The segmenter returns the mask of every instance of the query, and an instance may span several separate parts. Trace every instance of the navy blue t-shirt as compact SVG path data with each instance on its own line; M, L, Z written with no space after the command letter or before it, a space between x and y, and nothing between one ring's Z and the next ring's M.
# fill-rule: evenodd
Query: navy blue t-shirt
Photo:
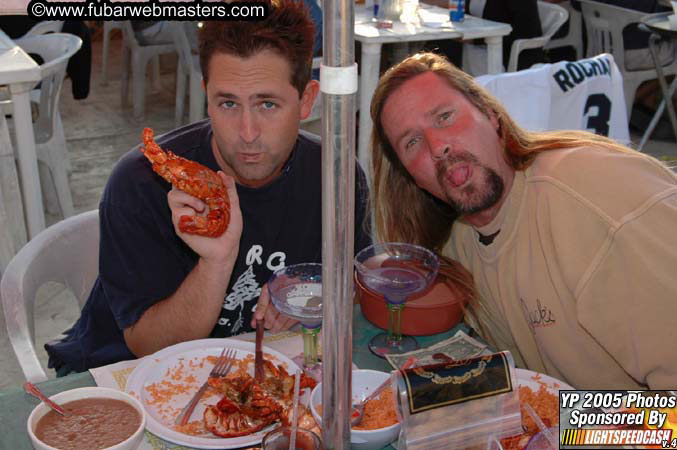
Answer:
M134 324L149 307L174 293L198 261L198 256L175 233L166 198L172 186L152 171L150 163L137 147L122 157L116 165L106 186L99 208L101 234L99 264L99 274L79 319L62 340L49 343L45 346L49 355L49 366L58 369L65 364L77 372L135 357L126 346L122 330ZM232 272L220 316L210 337L226 337L251 331L250 323L261 289L275 270L291 264L321 261L322 238L321 191L321 150L319 137L301 132L282 174L268 185L260 188L249 188L238 184L237 188L243 219L243 228L237 260ZM212 131L210 121L206 120L180 128L158 138L157 142L165 149L215 170L220 170L211 149ZM364 174L358 166L356 174L355 252L370 244L365 222L367 192Z

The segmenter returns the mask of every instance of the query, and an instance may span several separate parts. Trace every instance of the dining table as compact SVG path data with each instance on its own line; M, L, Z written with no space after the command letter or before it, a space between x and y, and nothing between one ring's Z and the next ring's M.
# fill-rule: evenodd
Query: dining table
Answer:
M30 103L30 92L41 79L41 71L39 65L5 33L0 28L0 85L8 89L12 104L12 114L17 147L16 154L23 205L28 233L28 237L32 238L45 228L45 220L39 178L37 157ZM11 213L17 214L15 210Z
M4 114L0 113L0 273L4 273L6 267L14 256L19 245L26 242L25 227L23 223L23 210L14 156L14 151L7 123Z
M32 446L27 433L27 419L33 409L40 401L24 392L21 386L15 386L0 391L0 449L25 450L32 450ZM393 369L386 360L372 354L368 348L368 342L375 335L383 331L369 322L361 312L360 306L356 304L353 308L353 335L352 340L353 362L359 369L369 369L389 372ZM90 371L79 373L73 373L63 377L50 379L36 385L48 396L67 390L97 385ZM450 329L444 332L428 336L416 336L421 347L427 347L454 336L459 330L470 334L470 328L464 323L460 322ZM183 450L188 447L179 446L163 441L146 430L146 436L139 450ZM247 333L252 336L242 335L246 338L253 338L256 333ZM388 445L385 449L392 449ZM302 339L299 333L298 340Z
M355 40L361 42L361 62L359 88L359 111L358 157L361 166L370 179L370 169L369 142L372 126L370 111L370 104L379 79L382 48L383 44L402 44L435 40L456 39L464 41L478 39L483 39L487 46L487 69L489 74L503 73L502 58L502 38L513 30L509 24L489 20L469 15L461 22L450 22L449 17L449 9L421 2L419 2L417 16L410 21L393 21L392 26L384 28L372 20L373 10L367 4L355 6L355 24L354 28Z

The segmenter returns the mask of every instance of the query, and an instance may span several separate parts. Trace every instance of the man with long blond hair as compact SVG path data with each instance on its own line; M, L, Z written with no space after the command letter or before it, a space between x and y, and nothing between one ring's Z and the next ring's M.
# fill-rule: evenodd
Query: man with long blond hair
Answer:
M499 349L510 349L521 366L562 379L578 389L677 388L677 358L671 342L677 322L677 177L657 160L592 133L579 131L529 132L519 127L495 98L441 56L422 52L403 61L383 74L370 106L374 126L372 139L373 203L377 232L382 240L418 243L457 260L472 273L480 298L472 308L474 320Z

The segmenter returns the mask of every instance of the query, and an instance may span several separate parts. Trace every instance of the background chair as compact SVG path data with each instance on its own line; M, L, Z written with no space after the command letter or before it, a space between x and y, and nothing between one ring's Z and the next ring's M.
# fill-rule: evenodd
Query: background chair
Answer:
M542 1L538 1L538 9L543 35L539 37L526 39L518 39L514 41L511 47L507 72L513 72L517 70L518 60L520 52L527 49L544 48L548 43L550 39L567 20L569 16L567 10L558 5Z
M572 47L575 52L575 60L581 59L584 56L583 47L582 13L571 6L570 1L559 3L559 5L566 9L569 14L568 24L568 28L567 32L564 36L557 38L552 37L544 48L547 50L566 47Z
M129 77L131 71L132 83L132 94L133 114L135 118L139 118L143 116L145 105L145 82L147 65L150 60L156 56L175 52L177 47L173 44L142 45L136 37L130 21L122 21L123 41L123 57L122 64L121 97L123 106L127 104L129 89ZM160 80L157 74L156 79ZM160 69L155 69L158 73Z
M33 124L38 160L44 164L40 166L40 180L42 190L49 212L60 211L64 218L74 214L73 202L68 177L69 161L63 127L58 107L61 90L67 64L70 57L78 51L82 44L81 39L74 35L59 33L52 33L19 38L15 42L27 53L39 56L44 61L40 67L41 79L37 89L30 91L31 102L37 104L38 116ZM0 102L1 111L6 114L12 114L11 99Z
M638 23L646 13L642 12L587 0L580 0L583 18L586 26L588 43L587 57L593 56L602 53L611 53L623 77L625 100L627 111L627 116L630 117L637 88L645 81L657 78L655 67L652 63L650 67L633 69L632 64L628 64L627 55L623 37L623 30L630 25ZM664 61L663 70L666 76L677 74L677 60L674 49L670 47L670 57ZM648 47L645 52L649 54Z
M40 21L35 25L25 34L21 38L25 37L51 33L56 33L61 32L63 27L64 21Z
M33 382L39 382L47 379L46 374L38 359L35 349L35 333L34 308L38 289L47 282L56 282L62 284L73 293L82 308L98 274L99 233L98 210L92 210L64 220L44 230L26 244L10 262L5 271L0 282L0 294L8 335L16 356L27 380Z
M519 57L520 52L527 49L544 48L551 38L566 21L568 17L568 13L566 9L558 5L541 1L537 2L539 16L543 35L534 38L516 39L511 45L507 70L509 72L513 72L517 70ZM473 44L468 42L464 42L463 49L463 67L466 72L476 76L482 75L487 73L486 61L486 46Z
M101 81L102 85L106 85L108 81L108 58L110 43L111 34L113 30L122 28L122 23L119 21L111 21L107 20L103 22L102 52L102 77Z
M179 58L177 66L176 87L175 126L180 126L183 122L186 91L186 81L188 81L189 107L189 115L188 122L192 123L205 117L205 95L202 85L202 75L197 48L197 22L174 22L170 24L172 34Z

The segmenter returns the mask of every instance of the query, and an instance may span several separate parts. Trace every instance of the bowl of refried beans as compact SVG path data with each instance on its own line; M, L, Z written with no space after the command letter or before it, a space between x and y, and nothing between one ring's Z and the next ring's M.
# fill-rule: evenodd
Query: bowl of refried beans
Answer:
M27 420L27 430L33 446L37 450L134 450L139 446L143 438L145 426L145 417L142 405L135 398L124 392L104 387L85 387L62 392L49 398L59 404L69 413L65 416L60 415L43 403L35 407Z

